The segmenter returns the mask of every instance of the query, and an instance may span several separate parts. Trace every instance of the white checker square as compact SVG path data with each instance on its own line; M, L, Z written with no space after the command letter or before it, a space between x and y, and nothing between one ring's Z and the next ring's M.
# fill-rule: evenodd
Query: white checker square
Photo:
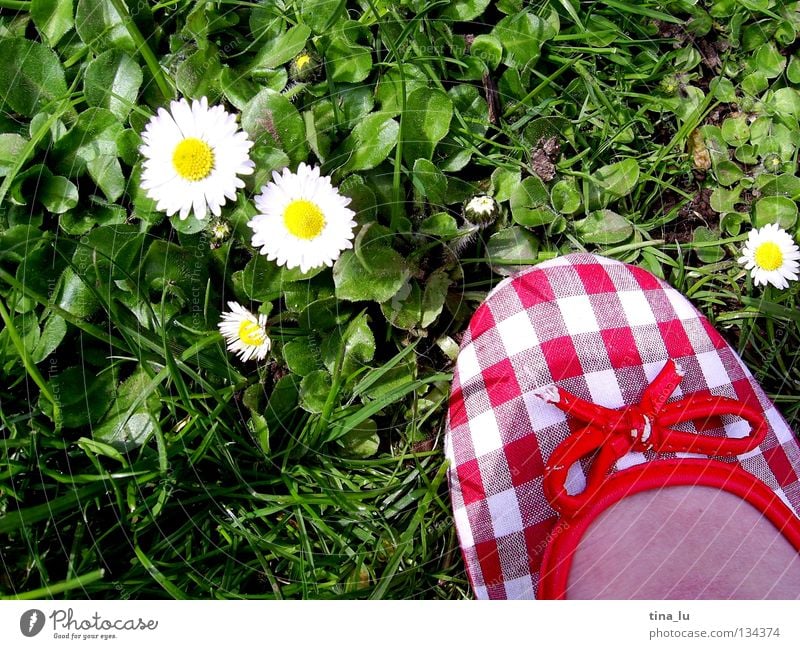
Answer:
M454 519L462 547L474 547L474 540L472 535L471 528L468 518L466 508L461 507L454 510Z
M765 416L769 424L772 428L779 442L783 444L795 439L794 433L788 427L784 419L775 407L770 407L765 412Z
M575 462L568 468L567 475L565 482L565 486L566 490L569 495L575 495L584 491L586 487L586 481L585 476L579 463Z
M586 382L592 398L592 402L598 405L608 408L620 408L626 404L621 393L616 375L613 370L603 370L605 371L591 372L584 374L584 378Z
M751 426L746 420L737 420L733 422L725 425L726 436L730 438L743 438L749 436L752 431Z
M644 454L640 452L630 452L619 458L616 464L616 468L620 471L624 469L644 463L646 459Z
M711 389L730 384L730 379L718 354L715 350L695 355L702 370L708 388Z
M486 600L489 598L488 593L486 586L475 585L474 590L476 597L476 599L481 600Z
M474 417L469 420L469 425L473 446L475 451L476 457L480 457L488 453L502 448L503 443L493 409Z
M577 295L557 299L557 303L562 315L566 328L570 335L593 332L597 332L600 328L596 320L591 303L587 295Z
M498 323L495 327L499 333L506 351L509 357L517 353L533 348L539 344L539 342L527 312L522 311Z
M519 505L516 492L513 488L495 495L488 497L486 501L490 512L495 539L496 538L523 531L523 525L519 509Z
M470 343L461 350L458 356L457 365L460 383L463 385L469 380L477 376L482 372L478 361L474 344Z
M520 578L507 581L504 582L504 585L507 599L512 600L530 600L535 599L535 594L532 580L529 574Z
M526 392L523 397L531 424L536 429L542 429L551 426L560 424L566 421L566 415L559 408L552 404L546 402L532 392Z
M681 320L698 319L698 314L687 298L686 298L676 290L667 290L665 292L677 316Z
M617 294L623 308L627 320L630 326L654 324L656 320L650 305L642 291L620 291Z

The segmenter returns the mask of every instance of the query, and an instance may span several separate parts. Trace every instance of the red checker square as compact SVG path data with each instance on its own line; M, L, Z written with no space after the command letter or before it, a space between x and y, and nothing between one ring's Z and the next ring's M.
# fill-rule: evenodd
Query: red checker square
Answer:
M715 349L725 349L729 346L726 342L710 322L705 318L700 318L701 322Z
M540 270L535 270L519 277L511 283L516 291L522 306L526 308L554 300L555 296L545 273Z
M797 477L791 463L782 447L779 445L770 449L763 451L763 456L775 477L781 487L784 487L796 481Z
M753 388L751 381L746 378L732 381L732 385L736 393L737 400L749 405L760 409L761 407L758 397Z
M676 359L695 354L694 350L683 326L680 320L673 320L665 322L659 322L658 325L666 348L670 358Z
M535 434L529 434L517 440L507 443L504 447L505 454L511 475L513 485L518 486L542 476L544 472L544 466L537 439Z
M477 340L480 335L495 326L495 321L492 313L487 303L482 303L475 312L470 322L470 329L472 340Z
M543 554L553 535L559 531L559 528L553 526L558 518L553 517L524 529L530 572L533 574L539 571L541 564Z
M599 264L589 264L585 265L576 265L575 268L585 288L587 294L611 293L616 291L616 287L603 266Z
M475 544L475 550L480 566L484 584L490 591L490 597L492 588L502 588L503 590L499 597L504 597L503 578L501 565L496 541L494 539Z
M457 474L465 506L478 501L486 499L486 497L481 474L477 460L473 459L457 466Z
M483 382L491 404L493 408L501 405L516 397L520 396L521 390L516 378L515 371L510 360L507 358L482 371Z
M551 375L554 382L574 377L583 374L583 370L579 361L577 353L572 338L568 336L564 336L541 343L541 349L543 353Z
M630 328L627 327L608 329L600 331L612 369L617 369L634 366L638 366L642 364L642 360L637 348L636 341L632 333Z
M468 421L468 415L465 403L463 397L463 390L459 387L453 390L451 395L449 407L450 427L453 428L466 424Z
M656 277L649 272L635 266L628 266L628 269L636 280L641 288L646 291L659 289L663 290L663 286Z

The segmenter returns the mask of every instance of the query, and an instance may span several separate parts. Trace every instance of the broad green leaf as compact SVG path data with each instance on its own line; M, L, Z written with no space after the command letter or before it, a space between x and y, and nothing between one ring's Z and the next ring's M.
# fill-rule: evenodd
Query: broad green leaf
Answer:
M503 47L501 42L496 38L488 34L481 34L475 37L470 48L470 54L482 60L490 70L495 70L502 60L503 54Z
M341 172L357 171L371 169L385 160L396 144L400 125L395 120L383 113L372 113L357 125L343 143L339 152L332 156L332 160L342 165Z
M407 111L404 117L402 138L404 143L403 155L408 165L413 165L417 158L431 159L435 146L448 132L453 112L453 105L449 96L441 90L437 89L419 88L410 94L407 101Z
M740 117L730 117L725 119L721 126L721 132L722 136L728 145L736 147L746 143L749 139L750 135L750 131L747 120L744 116Z
M32 0L30 6L31 17L39 33L43 35L51 46L55 46L59 41L74 25L73 12L74 14L73 0Z
M725 255L725 253L721 245L715 245L713 246L704 246L695 248L695 252L701 261L708 264L715 263L723 259ZM704 226L701 226L694 229L692 239L694 243L707 243L714 242L719 240L719 233L712 230Z
M58 56L50 49L39 43L19 38L0 39L0 50L3 54L0 58L0 109L7 105L14 111L30 118L51 103L66 96L67 92L64 70Z
M521 70L533 65L539 58L545 27L544 23L540 18L530 11L525 11L503 18L493 29L492 34L503 45L505 52L505 62L507 66Z
M57 168L62 172L71 176L83 174L89 162L99 156L117 156L117 141L124 129L122 125L115 115L106 109L93 107L85 110L80 114L74 127L55 144L54 152L61 158Z
M40 338L36 346L31 353L32 360L36 363L40 363L58 348L66 334L67 330L66 322L63 317L51 313L42 329Z
M442 312L450 285L453 282L445 270L437 269L427 278L422 296L421 315L420 323L421 327L426 328L433 324Z
M776 195L761 197L756 203L754 209L754 226L759 228L767 224L776 223L782 228L788 231L792 230L797 222L798 208L795 201L785 196Z
M373 419L368 418L336 441L342 447L341 454L347 457L359 458L364 459L372 457L377 453L380 443L380 439L377 430L377 425Z
M78 188L66 178L59 176L46 176L42 178L37 196L46 209L55 214L61 214L76 206L79 199L79 195Z
M316 34L324 34L327 29L329 29L337 17L342 14L346 7L346 3L341 0L299 0L299 4L300 13L304 23L308 25Z
M521 172L518 170L509 170L499 167L491 173L491 185L494 198L499 203L509 200L514 190L521 183Z
M108 418L93 429L92 432L94 439L109 444L114 448L123 451L130 451L143 445L157 430L158 422L148 409L144 408L133 411L128 417L127 413L116 414Z
M614 199L620 198L629 194L637 184L639 176L639 169L637 161L632 158L627 158L616 163L602 167L595 172L594 179L604 193Z
M444 238L449 239L455 237L458 232L458 224L455 218L446 212L439 212L428 217L420 223L419 230L422 233Z
M300 398L300 407L309 412L314 413L321 413L323 409L332 387L331 377L327 370L321 370L316 370L303 377L300 386L299 394Z
M550 195L541 180L537 177L531 176L523 180L514 190L510 198L510 205L512 217L516 222L527 227L535 227L551 223L557 216L550 207Z
M368 48L351 42L343 36L334 36L325 50L325 55L331 70L331 77L335 82L354 83L360 83L368 77L372 68L372 51Z
M575 223L576 232L583 243L608 244L616 244L625 241L633 232L633 226L625 217L611 210L605 209L590 213L587 218Z
M251 72L256 73L262 70L274 69L290 61L303 50L312 30L304 24L298 24L265 43L256 56L251 66Z
M403 285L397 293L389 300L381 304L381 310L388 321L395 327L406 330L410 330L419 326L422 312L422 293L417 280L411 279Z
M415 188L419 195L433 205L438 206L443 204L447 190L447 177L431 162L424 159L417 159L414 164L412 180Z
M82 41L94 51L99 53L112 48L118 48L132 55L137 54L137 46L129 32L125 21L116 9L112 0L78 0L75 19L76 30Z
M779 76L783 71L786 65L786 59L779 51L774 43L768 42L763 45L757 50L754 63L758 71L768 78L773 78Z
M15 133L2 133L0 136L0 177L4 177L16 162L28 141L27 139L20 135Z
M293 163L299 163L308 157L308 148L305 137L305 125L303 119L293 104L278 92L267 88L258 93L245 107L242 112L242 126L256 144L275 147L285 152Z
M539 241L532 233L521 227L513 226L499 231L491 236L487 244L487 257L493 271L501 275L507 276L516 272L523 266L530 265L536 262L539 248Z
M333 275L337 297L342 300L353 301L371 300L378 302L384 302L392 298L404 284L410 273L405 260L393 249L374 244L369 251L370 268L365 267L352 250L345 251L334 264Z
M441 18L451 19L455 21L471 21L481 15L490 3L490 0L456 0L445 7L441 14Z
M301 337L290 341L285 344L282 349L283 357L290 371L300 376L305 376L316 370L322 369L319 346L316 340L306 337Z
M206 48L195 52L179 64L176 72L175 79L178 90L186 97L208 97L210 102L214 103L221 93L219 79L222 69L216 46L211 45Z
M114 392L113 376L111 372L104 372L98 375L88 367L70 367L47 381L50 390L56 397L61 413L62 425L67 428L75 428L97 424L108 409ZM53 407L46 398L40 395L39 406L48 417L53 417Z
M574 182L570 180L562 180L555 183L551 189L550 193L551 203L554 209L559 213L569 215L573 214L580 209L582 201L581 196Z
M374 335L369 326L368 316L363 312L351 321L335 329L323 340L322 347L323 361L329 372L333 373L338 355L342 353L342 375L346 378L363 367L374 358L376 347ZM340 349L344 343L344 350Z
M90 176L93 180L103 192L107 200L111 202L115 201L123 194L126 184L126 180L124 176L118 159L114 156L102 155L94 158L88 162L87 167Z

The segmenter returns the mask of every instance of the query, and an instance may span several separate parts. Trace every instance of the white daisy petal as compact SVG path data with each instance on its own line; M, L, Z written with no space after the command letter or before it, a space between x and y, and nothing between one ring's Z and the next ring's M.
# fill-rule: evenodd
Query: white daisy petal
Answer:
M789 288L789 280L795 281L798 277L800 250L792 237L777 224L772 223L750 231L738 261L750 272L756 286L771 284L779 289Z
M266 331L266 316L260 313L258 317L236 302L228 302L229 311L222 314L222 318L218 325L221 334L225 340L228 350L237 354L244 362L254 358L260 361L266 357L271 348L271 341Z
M157 208L171 215L177 212L183 220L192 212L197 219L204 219L208 212L218 216L227 199L235 200L237 189L245 185L237 176L253 174L255 166L249 157L249 151L253 144L245 132L239 131L235 115L229 113L221 106L208 107L208 100L204 97L190 104L184 99L171 102L169 111L161 107L146 126L142 136L143 144L140 149L143 156L142 186L149 197L157 202Z
M344 249L351 248L356 223L353 219L355 213L347 207L351 200L341 195L331 183L330 177L320 175L319 166L311 167L301 161L295 174L286 168L281 172L273 171L272 180L261 188L261 194L255 197L254 202L259 213L247 223L254 233L251 242L267 259L290 269L299 267L302 273L321 266L331 266Z

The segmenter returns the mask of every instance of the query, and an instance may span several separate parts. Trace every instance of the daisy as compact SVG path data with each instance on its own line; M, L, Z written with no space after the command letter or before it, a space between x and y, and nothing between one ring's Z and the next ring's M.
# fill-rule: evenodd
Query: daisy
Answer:
M143 165L142 186L150 198L157 201L157 209L165 212L170 216L179 211L180 219L186 219L193 208L196 219L204 219L208 210L218 217L227 199L235 200L237 190L244 187L244 181L237 177L253 173L255 164L249 159L249 150L253 145L245 132L239 130L235 115L229 113L221 106L208 107L208 100L204 97L190 105L185 99L170 102L170 112L162 108L151 118L142 134L143 144L140 149L145 158Z
M770 283L778 289L788 288L788 280L798 280L798 259L800 259L800 250L791 236L776 224L768 224L759 229L754 229L749 232L748 239L743 248L739 263L744 264L746 269L750 271L756 285Z
M252 358L263 361L271 347L271 341L266 332L266 316L260 313L258 317L236 302L230 301L228 305L230 311L223 313L218 327L227 344L227 349L232 352L238 353L242 360L246 361Z
M343 250L351 248L356 223L353 219L355 213L347 207L351 199L343 196L331 185L330 176L320 176L320 169L300 163L296 174L285 168L281 174L273 171L273 181L262 187L262 193L254 199L259 213L247 223L253 231L252 246L261 248L260 252L270 260L277 260L278 265L284 265L289 269L299 267L302 273L323 265L331 266Z

